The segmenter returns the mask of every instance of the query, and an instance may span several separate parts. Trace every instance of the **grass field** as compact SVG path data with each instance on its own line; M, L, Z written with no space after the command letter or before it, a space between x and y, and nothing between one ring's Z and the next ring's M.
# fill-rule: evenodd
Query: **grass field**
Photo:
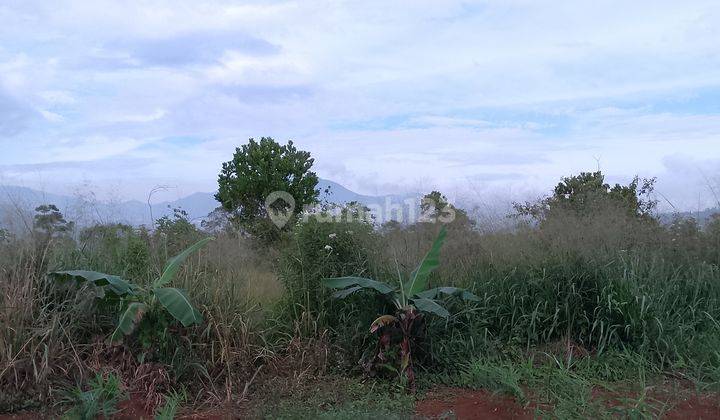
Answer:
M636 418L713 415L720 408L720 225L712 223L703 228L680 220L669 226L604 209L593 214L557 214L540 225L520 222L510 230L483 230L466 220L450 224L439 268L430 277L430 284L464 287L480 299L474 303L451 298L444 301L451 317L426 316L413 347L417 392L410 394L398 376L396 353L389 352L387 361L369 371L366 366L378 347L378 336L367 332L372 320L391 309L373 293L359 291L344 301L331 298L322 278L355 275L391 281L398 272L411 273L436 236L440 226L428 224L374 228L363 221L297 223L283 241L269 247L229 231L211 233L217 238L185 261L171 285L184 291L202 315L202 322L184 328L162 311L148 310L135 331L116 346L107 341L119 318L119 303L102 304L87 287L59 285L47 272L80 268L115 274L146 287L161 274L166 260L209 234L178 218L152 231L108 224L64 235L35 232L3 238L0 253L0 413L29 413L84 418L138 414L168 418L197 414L201 417L330 418L408 418L415 415L462 417L468 406L500 411L501 416L579 418L613 416Z

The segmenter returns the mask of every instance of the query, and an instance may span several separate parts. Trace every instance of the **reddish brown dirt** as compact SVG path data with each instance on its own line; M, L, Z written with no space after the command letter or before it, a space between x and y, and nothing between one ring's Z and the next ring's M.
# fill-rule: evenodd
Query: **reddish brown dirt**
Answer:
M478 391L465 389L451 388L443 388L429 393L416 405L416 413L419 417L433 419L455 418L460 420L465 419L534 419L534 410L537 406L531 403L528 407L523 407L511 396L499 395L483 390ZM670 395L666 392L660 392L652 396L660 418L674 420L696 419L701 420L720 420L720 394L707 394L699 395L682 390L678 390L675 394ZM610 392L594 389L593 398L602 401L608 409L623 406L624 397L634 398L638 396L633 392ZM659 406L666 405L665 411ZM552 407L543 407L550 410Z
M715 420L720 419L720 395L702 395L700 396L694 395L675 404L663 417L665 419L682 420L689 419L710 419Z
M155 418L154 414L147 409L145 402L140 396L134 395L131 399L121 402L117 407L121 410L117 415L113 416L113 420L151 420ZM190 413L179 413L177 418L181 420L224 420L237 419L242 417L234 408L218 408L216 409L201 411L197 411Z
M154 419L154 414L145 408L145 401L140 397L132 394L131 398L123 401L118 404L118 408L119 412L112 418L119 420L149 420Z
M446 418L455 418L459 420L468 419L489 419L493 420L508 419L533 419L533 413L516 402L512 396L497 395L484 390L472 390L456 388L448 388L430 392L423 400L419 401L416 407L416 414L423 418L435 419Z
M0 414L0 420L33 420L46 417L40 413L32 412L24 412L22 413L4 414Z

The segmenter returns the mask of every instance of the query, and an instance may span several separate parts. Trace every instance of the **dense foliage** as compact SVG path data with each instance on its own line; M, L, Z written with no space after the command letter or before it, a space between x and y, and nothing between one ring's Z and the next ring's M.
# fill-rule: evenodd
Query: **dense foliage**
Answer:
M269 204L272 211L289 212L293 215L299 214L305 205L315 203L319 193L316 189L318 177L311 169L314 161L308 152L297 149L290 140L286 145L281 145L269 137L262 137L259 142L251 138L248 143L236 149L232 160L224 163L218 178L218 192L215 197L222 205L225 210L229 211L237 224L254 235L268 239L274 239L279 231L270 223L266 201L272 192L280 191L288 193L294 199L294 203L289 203L283 200L277 200Z

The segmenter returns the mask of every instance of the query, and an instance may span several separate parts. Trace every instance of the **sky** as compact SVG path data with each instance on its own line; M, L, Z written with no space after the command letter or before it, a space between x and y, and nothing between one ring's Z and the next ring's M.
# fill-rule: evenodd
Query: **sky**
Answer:
M501 0L479 1L277 1L269 2L205 1L3 0L0 4L0 183L64 192L89 187L109 196L144 200L151 188L160 185L171 187L156 199L172 199L198 191L214 191L221 163L251 137L270 136L281 142L291 140L314 156L316 173L365 195L439 189L449 196L480 201L534 197L550 191L561 177L600 168L611 182L629 182L633 176L656 177L661 204L689 210L712 206L720 186L720 1L579 1Z

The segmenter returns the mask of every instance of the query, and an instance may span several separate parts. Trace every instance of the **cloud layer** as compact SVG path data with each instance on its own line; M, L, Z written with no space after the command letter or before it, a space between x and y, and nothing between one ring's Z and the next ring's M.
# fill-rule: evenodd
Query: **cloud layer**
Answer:
M214 189L219 166L247 138L268 135L280 140L292 139L315 155L319 174L365 193L441 188L452 195L521 194L548 190L562 176L600 166L615 181L626 181L635 175L660 177L658 189L679 207L690 208L709 203L707 183L720 177L720 5L717 1L572 1L430 1L386 2L288 1L258 2L161 0L140 2L66 0L7 2L0 6L0 172L1 182L63 189L88 180L98 185L119 185L126 196L140 198L155 184L178 185L180 193Z

